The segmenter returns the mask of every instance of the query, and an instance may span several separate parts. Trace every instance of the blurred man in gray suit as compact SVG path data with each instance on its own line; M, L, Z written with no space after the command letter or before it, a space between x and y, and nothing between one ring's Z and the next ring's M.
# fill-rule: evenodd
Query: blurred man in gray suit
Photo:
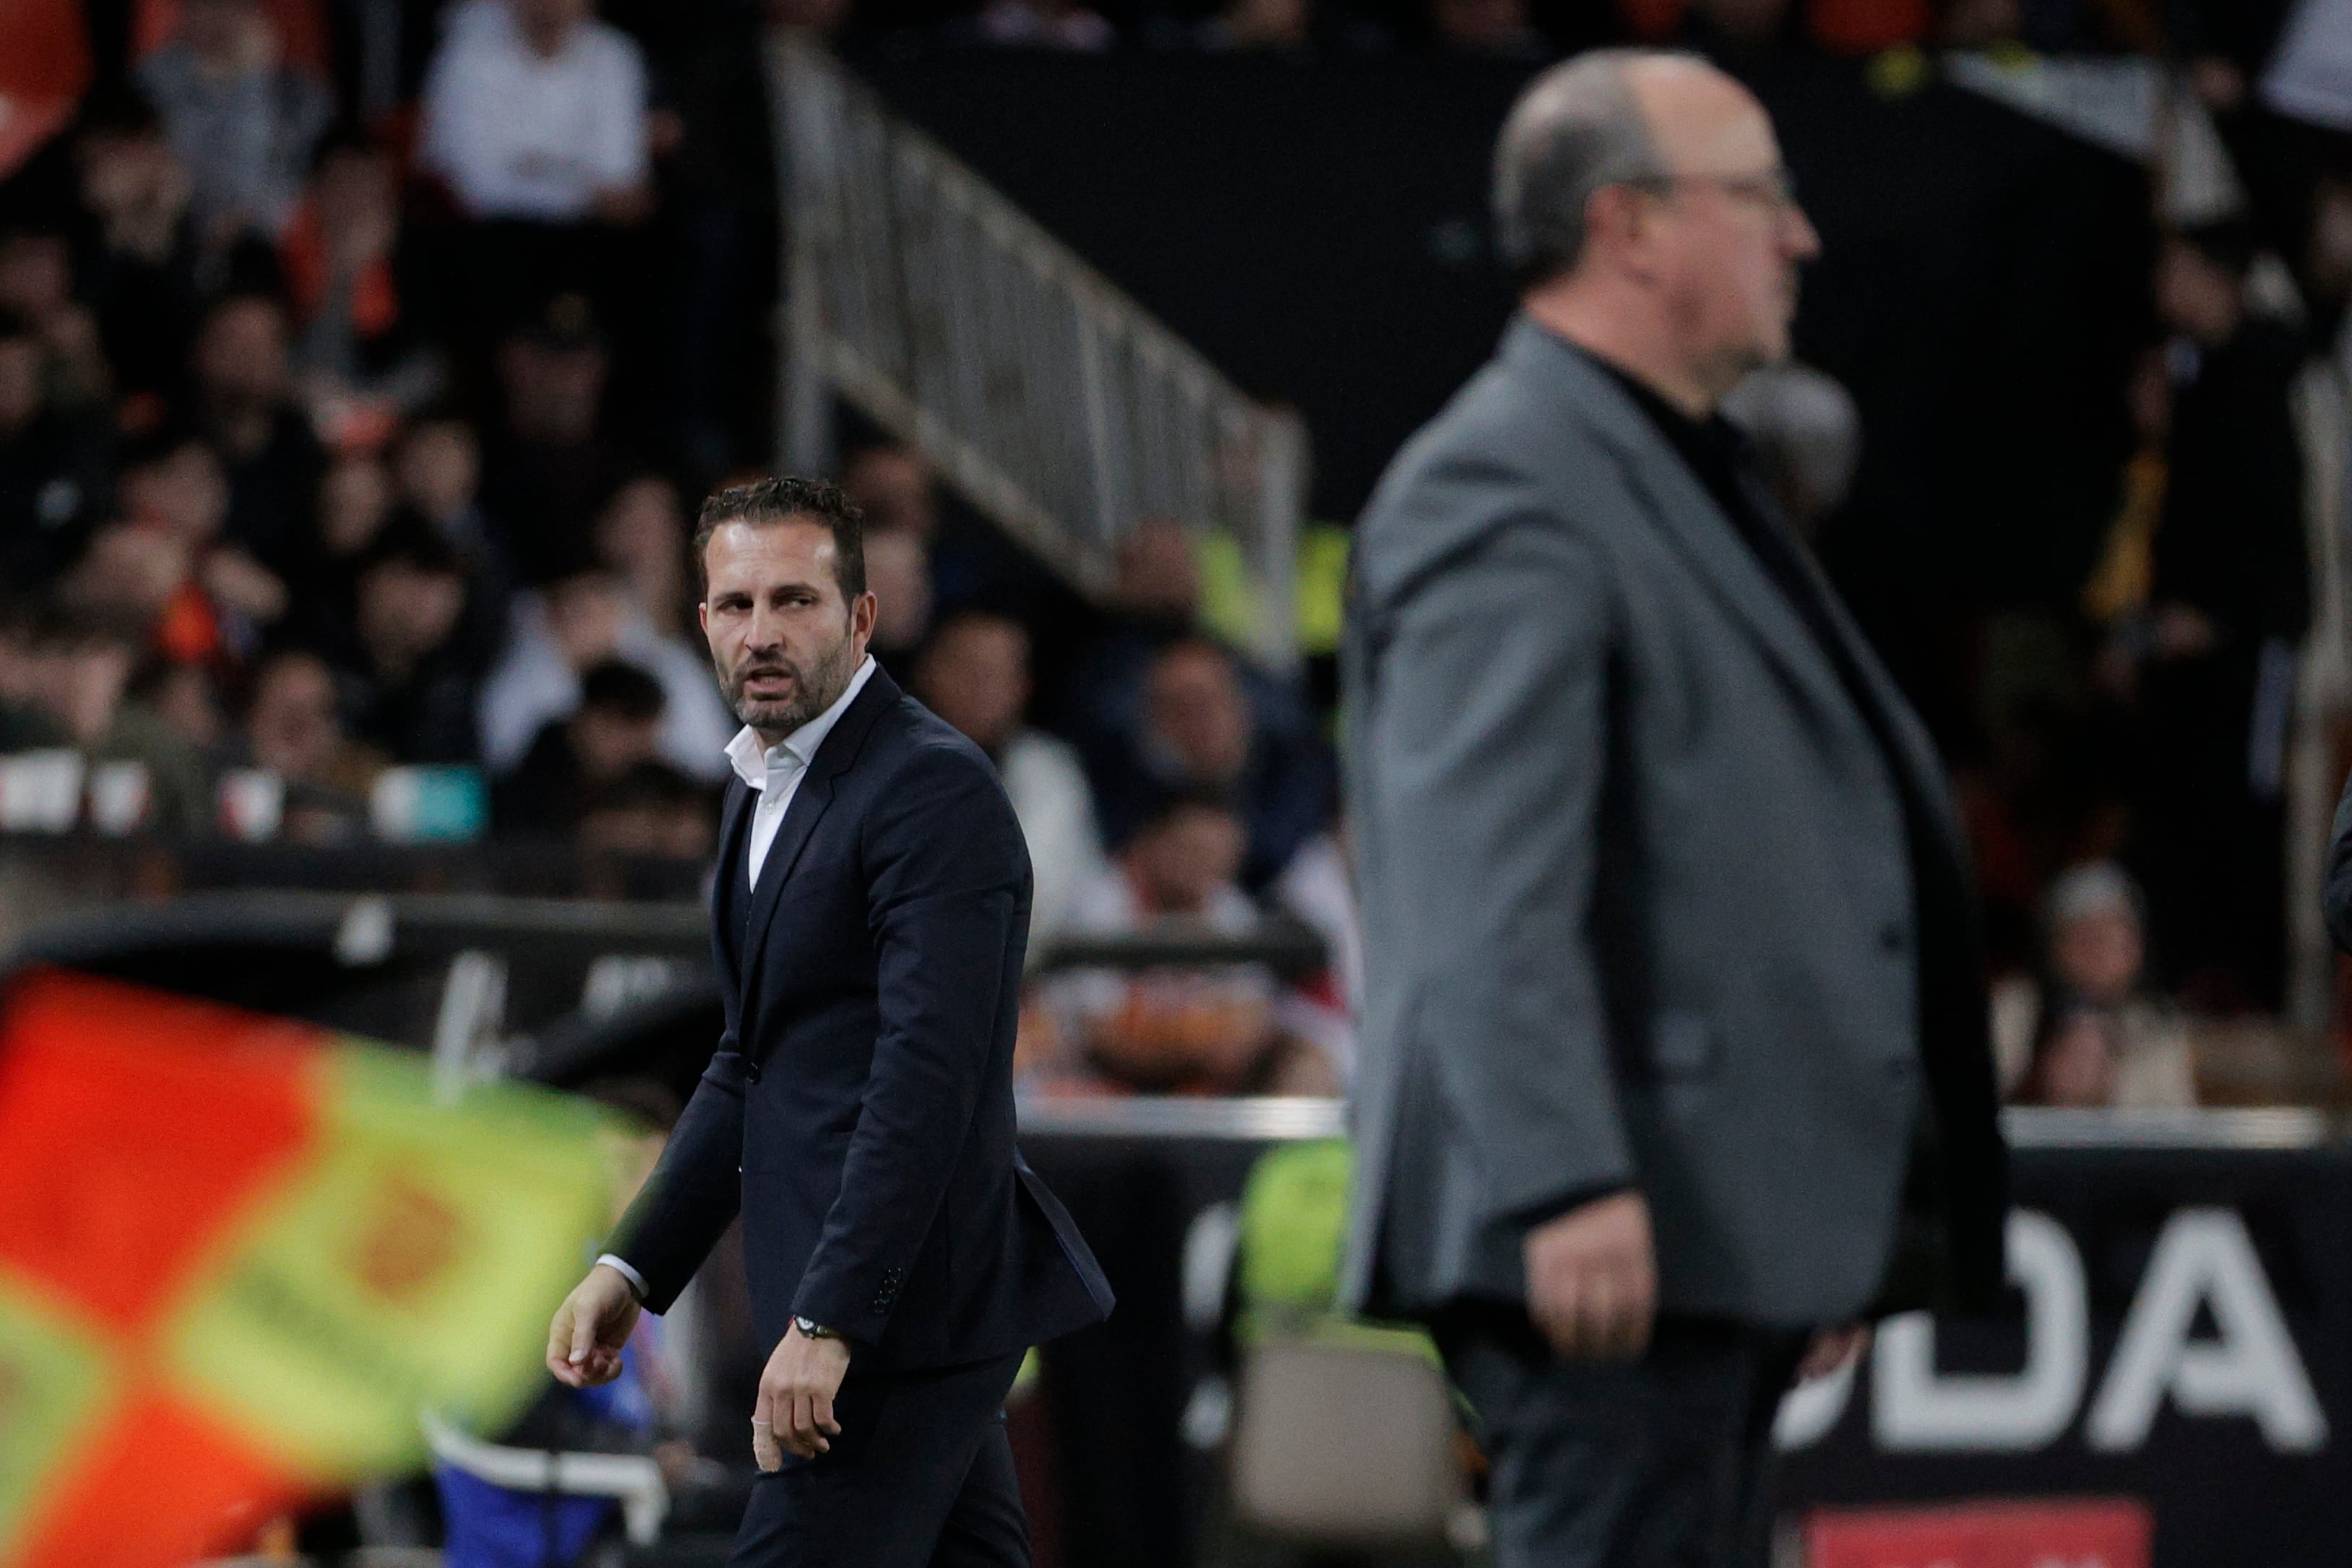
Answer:
M1349 801L1357 837L1369 983L1349 1286L1356 1306L1431 1322L1493 1460L1492 1508L1503 1568L1761 1563L1769 1527L1764 1477L1772 1413L1792 1377L1840 1365L1876 1312L2000 1289L2005 1185L1970 895L1948 786L1927 736L1744 459L1716 405L1748 371L1786 356L1801 265L1818 252L1760 104L1727 77L1688 56L1608 50L1565 63L1530 86L1501 133L1494 191L1501 250L1522 281L1522 309L1494 359L1397 458L1358 529L1347 661Z

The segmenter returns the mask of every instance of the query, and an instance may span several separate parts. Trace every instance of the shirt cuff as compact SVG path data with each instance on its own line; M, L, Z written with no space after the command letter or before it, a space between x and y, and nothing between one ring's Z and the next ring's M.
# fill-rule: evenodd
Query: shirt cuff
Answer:
M611 1268L624 1278L641 1302L649 1295L649 1290L642 1276L630 1265L616 1255L606 1253L599 1256L595 1262Z

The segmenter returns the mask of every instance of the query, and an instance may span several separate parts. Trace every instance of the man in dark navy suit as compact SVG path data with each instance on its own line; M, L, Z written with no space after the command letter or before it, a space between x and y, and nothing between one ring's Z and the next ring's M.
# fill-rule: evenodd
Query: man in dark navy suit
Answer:
M1067 1214L1016 1152L1012 1059L1031 899L1031 867L1015 817L984 753L901 691L866 654L877 602L866 589L860 514L833 485L783 478L726 489L705 502L696 542L706 589L699 613L724 692L746 727L735 739L712 906L727 1030L658 1166L605 1255L554 1316L547 1360L557 1378L575 1387L610 1380L639 1310L666 1310L739 1211L758 1331L773 1346L752 1415L754 1450L762 1470L731 1560L740 1568L914 1568L1028 1563L1028 1542L1001 1407L1026 1347L1106 1317L1110 1290Z

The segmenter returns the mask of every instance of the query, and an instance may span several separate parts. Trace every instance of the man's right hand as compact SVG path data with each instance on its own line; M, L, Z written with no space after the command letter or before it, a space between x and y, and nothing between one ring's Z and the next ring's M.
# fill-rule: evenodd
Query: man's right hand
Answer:
M611 1384L623 1370L622 1354L642 1308L627 1280L610 1266L599 1263L570 1294L552 1319L545 1364L559 1381L574 1389Z
M1628 1359L1641 1355L1648 1343L1656 1301L1656 1266L1647 1201L1638 1193L1622 1192L1585 1204L1529 1231L1523 1245L1529 1316L1560 1356L1582 1359Z

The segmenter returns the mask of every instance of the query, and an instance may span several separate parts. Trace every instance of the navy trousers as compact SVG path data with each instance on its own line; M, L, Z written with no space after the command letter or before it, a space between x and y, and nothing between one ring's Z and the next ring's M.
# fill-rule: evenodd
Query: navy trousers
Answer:
M1627 1362L1566 1361L1555 1356L1523 1315L1498 1311L1436 1328L1448 1373L1474 1409L1478 1435L1489 1460L1489 1509L1497 1568L1764 1568L1770 1557L1770 1426L1810 1336L1716 1321L1663 1318L1643 1359Z
M730 1568L1030 1568L1030 1546L1002 1405L1022 1360L1018 1353L960 1368L857 1377L854 1367L834 1405L842 1431L826 1453L808 1460L786 1454L782 1468L758 1479L730 1559Z

